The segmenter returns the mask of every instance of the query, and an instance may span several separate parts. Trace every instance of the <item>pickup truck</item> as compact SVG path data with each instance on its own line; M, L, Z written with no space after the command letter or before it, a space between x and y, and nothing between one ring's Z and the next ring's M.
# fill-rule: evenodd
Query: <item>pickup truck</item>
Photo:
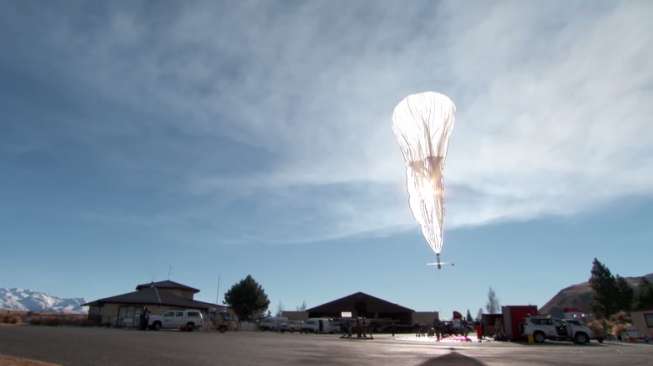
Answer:
M325 318L310 318L302 323L301 331L304 333L336 333L340 332L340 327L334 323L331 319Z
M148 324L150 328L154 330L165 329L176 329L190 331L201 328L204 324L203 314L199 310L189 309L185 310L173 310L164 312L162 315L150 315Z
M284 317L268 317L261 320L259 324L259 328L264 331L268 330L271 331L276 331L283 332L287 330L288 324L288 318Z
M594 337L593 333L585 324L578 320L566 320L540 316L531 316L524 319L524 330L523 332L525 336L532 336L535 343L543 343L546 339L562 341L572 341L577 344L588 344L591 339L597 339L600 343L603 339Z

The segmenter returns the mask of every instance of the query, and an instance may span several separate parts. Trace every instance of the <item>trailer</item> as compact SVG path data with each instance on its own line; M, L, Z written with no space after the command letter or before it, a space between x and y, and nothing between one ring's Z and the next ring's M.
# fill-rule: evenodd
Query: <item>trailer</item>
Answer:
M525 318L529 316L537 315L538 311L537 306L531 305L511 305L511 306L502 306L503 322L503 335L505 339L513 341L519 340L523 340L526 338L523 334L523 326Z
M482 314L481 319L481 323L483 331L483 337L491 337L495 338L503 334L503 314Z

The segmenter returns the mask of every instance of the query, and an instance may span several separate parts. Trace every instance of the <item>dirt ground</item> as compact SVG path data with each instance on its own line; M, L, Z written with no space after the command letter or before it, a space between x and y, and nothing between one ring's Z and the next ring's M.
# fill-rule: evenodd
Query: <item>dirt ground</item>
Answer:
M338 335L284 334L269 332L228 332L223 334L212 332L145 331L84 327L17 326L13 327L0 327L0 354L45 361L67 366L86 365L100 366L107 365L193 365L204 366L227 365L231 366L252 365L353 365L372 366L381 365L438 366L457 365L487 366L546 365L614 365L646 366L653 365L653 346L604 343L582 346L562 342L531 345L503 342L470 342L453 338L439 343L433 339L411 335L375 335L374 340L341 339Z
M56 364L50 363L27 359L9 356L4 355L0 355L0 366L60 366Z

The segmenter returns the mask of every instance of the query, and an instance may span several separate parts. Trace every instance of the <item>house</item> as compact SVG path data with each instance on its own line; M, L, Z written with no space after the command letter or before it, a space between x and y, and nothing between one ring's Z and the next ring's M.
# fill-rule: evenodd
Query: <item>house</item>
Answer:
M215 304L194 300L194 296L200 290L169 280L136 285L136 291L96 300L83 305L89 307L89 319L97 321L101 324L122 327L133 327L138 325L140 315L146 307L153 314L160 314L170 310L193 309L201 311L206 319L216 313L226 311L227 307Z
M643 337L649 337L649 339L653 338L653 309L645 311L631 311L631 318L633 326L638 330L639 334Z

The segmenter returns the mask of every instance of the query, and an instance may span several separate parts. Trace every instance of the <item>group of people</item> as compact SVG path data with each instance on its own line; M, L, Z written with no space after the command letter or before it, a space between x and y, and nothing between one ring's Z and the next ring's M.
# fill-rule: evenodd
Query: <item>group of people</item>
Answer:
M482 324L478 322L474 324L474 328L467 322L463 320L458 323L460 324L454 324L451 322L443 322L438 319L434 319L432 327L427 334L429 336L435 336L438 342L447 336L454 335L459 335L464 337L466 341L469 341L468 334L473 328L476 333L478 341L481 342L483 338L484 329ZM423 328L419 328L417 335L418 337L426 335Z
M356 317L355 320L348 318L344 319L341 325L341 329L343 333L342 338L352 338L354 333L355 333L358 339L373 339L372 331L371 333L370 328L370 324L368 320L364 317Z

